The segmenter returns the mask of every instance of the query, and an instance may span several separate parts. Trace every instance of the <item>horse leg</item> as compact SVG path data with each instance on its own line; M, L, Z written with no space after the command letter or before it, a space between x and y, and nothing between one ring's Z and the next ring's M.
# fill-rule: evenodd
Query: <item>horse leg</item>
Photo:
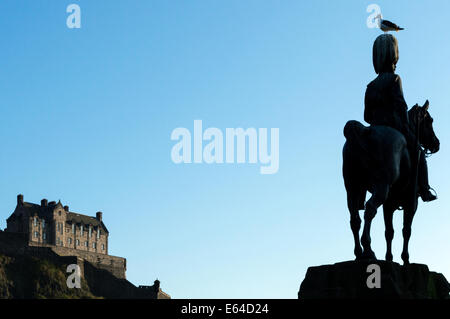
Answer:
M358 196L357 198L358 193L350 192L352 191L347 191L347 203L350 214L350 224L354 239L355 246L354 251L356 257L356 261L362 257L362 249L360 243L359 236L359 232L361 224L361 219L359 215L358 204Z
M364 226L363 233L361 238L361 242L364 249L363 257L367 259L376 259L375 253L372 251L371 246L370 230L372 221L376 214L377 210L386 200L388 196L389 188L389 184L380 184L375 186L373 193L370 199L367 201L364 214Z
M404 208L403 227L403 239L404 237L403 246L403 250L401 256L402 259L405 265L409 264L409 254L408 250L409 240L411 236L411 227L415 212L415 210L410 208Z
M394 236L393 219L393 215L395 210L392 206L385 203L383 207L384 218L385 226L385 236L387 247L387 249L385 259L387 261L391 261L393 260L392 249L392 241Z

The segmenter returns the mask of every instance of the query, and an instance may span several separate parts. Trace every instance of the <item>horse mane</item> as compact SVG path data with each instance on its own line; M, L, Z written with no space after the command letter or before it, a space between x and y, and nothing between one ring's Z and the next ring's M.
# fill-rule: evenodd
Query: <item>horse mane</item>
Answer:
M408 117L409 125L410 130L416 134L418 121L418 117L420 108L419 108L418 104L416 104L406 113L408 113Z

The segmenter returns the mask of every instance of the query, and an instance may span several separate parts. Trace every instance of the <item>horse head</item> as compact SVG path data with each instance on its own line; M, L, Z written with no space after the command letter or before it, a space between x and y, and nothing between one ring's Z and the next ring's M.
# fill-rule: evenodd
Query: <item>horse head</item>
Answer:
M436 136L433 127L433 119L428 111L429 107L429 101L427 100L423 106L414 105L409 113L409 117L412 122L414 132L419 138L419 143L423 146L427 153L436 153L440 148L440 141Z

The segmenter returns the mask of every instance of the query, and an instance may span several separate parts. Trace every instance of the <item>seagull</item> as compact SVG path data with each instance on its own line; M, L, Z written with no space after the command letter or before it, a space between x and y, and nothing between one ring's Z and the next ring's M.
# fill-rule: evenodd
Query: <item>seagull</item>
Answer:
M379 14L374 18L378 20L378 24L380 29L386 33L386 32L390 31L394 31L398 32L400 30L404 30L404 28L399 27L399 26L392 22L387 20L382 19L382 18L381 14Z

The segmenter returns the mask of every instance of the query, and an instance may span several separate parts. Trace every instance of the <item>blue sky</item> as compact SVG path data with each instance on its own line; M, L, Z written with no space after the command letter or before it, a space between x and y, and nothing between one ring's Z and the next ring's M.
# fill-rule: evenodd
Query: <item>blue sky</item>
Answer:
M0 3L0 142L0 228L6 227L6 219L14 209L17 194L23 193L26 201L38 203L41 198L60 200L76 212L91 215L100 210L110 233L110 254L127 257L127 278L135 284L151 284L159 277L163 289L175 298L295 298L308 266L318 265L353 259L353 243L341 172L344 123L350 119L362 120L364 88L375 76L371 61L372 43L380 31L366 27L366 7L373 2L380 6L384 17L406 28L397 34L401 51L397 71L402 77L406 102L410 105L430 100L430 112L435 119L435 131L441 141L441 151L429 159L431 185L438 191L439 200L420 205L414 221L410 249L411 261L425 264L450 278L450 259L448 252L450 221L450 188L448 164L448 146L450 45L447 22L450 5L449 1L262 1L256 0L198 1L118 1L88 0L46 1L5 0ZM276 175L260 175L259 164L174 164L171 160L171 131L177 127L192 129L195 119L202 119L204 128L280 128L280 168ZM373 247L379 258L384 257L385 249L383 217L380 209L372 229ZM82 29L68 29L66 7L72 3L81 5ZM402 213L395 214L394 260L400 262Z

